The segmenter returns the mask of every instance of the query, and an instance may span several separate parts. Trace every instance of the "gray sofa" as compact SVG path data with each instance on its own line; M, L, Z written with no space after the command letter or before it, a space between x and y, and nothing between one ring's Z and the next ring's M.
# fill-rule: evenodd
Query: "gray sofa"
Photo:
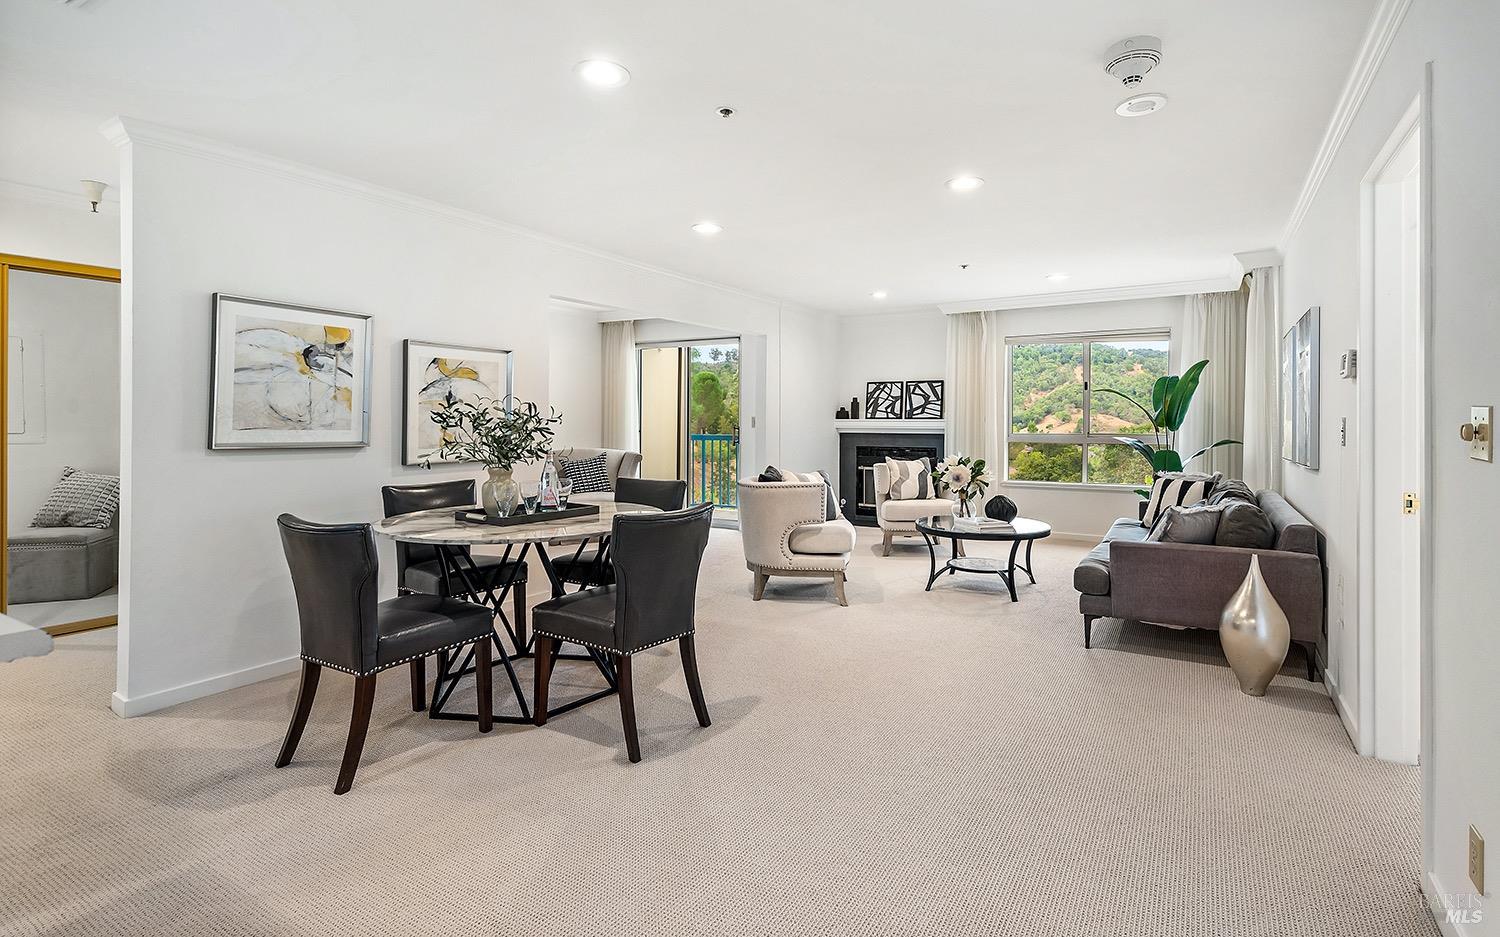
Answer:
M1174 626L1218 630L1221 612L1248 572L1250 556L1258 554L1268 587L1289 618L1293 640L1305 650L1309 681L1317 678L1317 646L1322 637L1325 605L1325 578L1320 536L1316 528L1277 492L1266 490L1255 493L1258 503L1275 527L1274 547L1264 550L1193 544L1146 542L1149 530L1136 519L1122 518L1114 523L1105 537L1076 567L1074 581L1084 622L1084 644L1090 647L1092 623L1102 616Z

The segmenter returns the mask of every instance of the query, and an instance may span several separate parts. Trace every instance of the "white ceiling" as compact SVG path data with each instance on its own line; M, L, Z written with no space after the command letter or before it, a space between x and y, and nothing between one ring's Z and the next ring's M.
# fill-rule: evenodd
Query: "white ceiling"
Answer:
M915 3L910 0L756 0L752 3L591 0L316 0L94 0L75 8L52 0L5 0L0 22L0 179L74 191L79 177L117 181L113 154L96 127L117 113L153 121L463 207L644 262L826 309L861 310L1224 276L1236 270L1230 253L1271 245L1285 222L1367 23L1373 0L1259 0L1254 4L1185 0ZM1171 97L1162 113L1127 121L1112 112L1128 92L1102 71L1101 54L1115 40L1140 32L1162 36L1165 60L1143 86ZM580 86L571 66L593 56L623 62L634 76L626 87L605 93ZM942 182L968 172L989 183L968 196L948 192ZM713 239L691 233L688 225L711 217L726 229ZM1072 274L1064 285L1043 279L1056 270ZM721 104L739 109L729 121L714 113Z

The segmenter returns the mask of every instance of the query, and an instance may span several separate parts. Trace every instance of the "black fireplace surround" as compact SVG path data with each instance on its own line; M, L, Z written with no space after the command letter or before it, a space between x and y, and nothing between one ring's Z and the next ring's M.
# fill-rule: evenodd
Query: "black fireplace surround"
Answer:
M842 510L846 518L856 525L877 526L872 467L887 457L911 460L926 457L934 465L945 456L943 433L872 433L840 433L839 489L842 494Z

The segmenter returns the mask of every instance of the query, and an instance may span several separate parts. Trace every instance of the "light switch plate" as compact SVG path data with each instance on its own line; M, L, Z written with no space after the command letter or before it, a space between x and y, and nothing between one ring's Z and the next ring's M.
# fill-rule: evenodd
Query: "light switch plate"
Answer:
M1493 408L1489 406L1472 406L1470 423L1474 428L1473 438L1470 442L1470 458L1474 460L1493 462Z
M1471 825L1468 830L1468 875L1476 890L1480 895L1484 895L1484 840L1475 827Z

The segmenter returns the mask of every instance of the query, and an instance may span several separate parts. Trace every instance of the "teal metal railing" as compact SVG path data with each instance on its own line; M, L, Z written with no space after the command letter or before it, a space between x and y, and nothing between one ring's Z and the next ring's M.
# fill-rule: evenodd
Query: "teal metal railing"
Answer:
M728 434L690 434L689 490L693 503L711 502L717 506L733 508L737 506L738 457L738 437Z

